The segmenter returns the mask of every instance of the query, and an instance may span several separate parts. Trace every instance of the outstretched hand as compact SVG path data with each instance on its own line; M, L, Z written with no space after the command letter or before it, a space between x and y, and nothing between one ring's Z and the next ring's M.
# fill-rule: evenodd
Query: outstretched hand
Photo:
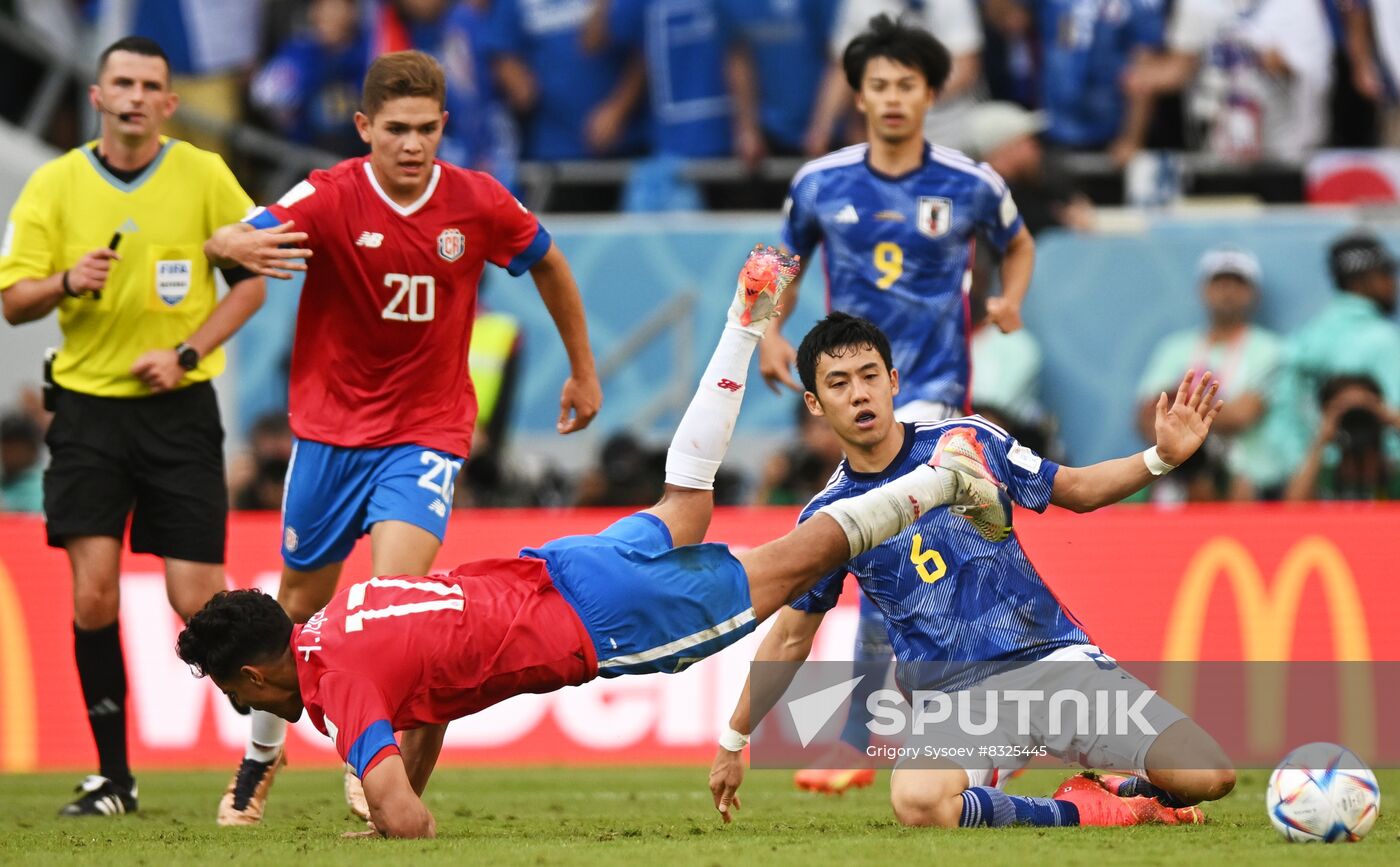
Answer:
M1167 392L1162 392L1157 401L1155 419L1156 448L1159 457L1169 465L1178 466L1191 457L1203 443L1215 418L1223 407L1223 401L1216 400L1220 384L1208 370L1196 381L1195 370L1188 370L1180 383L1174 399L1169 404Z
M290 279L295 272L308 270L304 260L311 257L313 250L301 246L309 237L307 233L293 230L296 223L290 220L269 228L245 230L224 235L224 255L255 274L276 279Z
M740 810L740 801L738 791L744 776L743 751L735 752L719 747L709 777L709 785L716 808L726 824L732 821L734 811Z

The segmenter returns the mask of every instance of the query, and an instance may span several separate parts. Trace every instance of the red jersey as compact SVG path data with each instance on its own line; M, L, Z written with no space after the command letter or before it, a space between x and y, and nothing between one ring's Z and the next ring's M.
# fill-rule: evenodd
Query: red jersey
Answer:
M444 577L378 577L347 587L304 625L294 626L291 639L303 704L314 726L335 741L337 752L362 776L382 758L398 752L393 732L457 719L521 693L545 693L594 679L598 666L592 643L578 616L554 586L543 561L529 558L481 560L460 566Z
M469 345L482 269L488 261L518 277L547 253L551 237L532 214L491 176L436 161L427 189L418 201L406 207L394 203L377 184L368 159L361 157L313 173L277 202L247 220L261 229L292 219L309 236L306 246L312 250L299 308L290 374L290 425L296 436L346 448L415 444L463 456L468 453L478 405L468 370Z

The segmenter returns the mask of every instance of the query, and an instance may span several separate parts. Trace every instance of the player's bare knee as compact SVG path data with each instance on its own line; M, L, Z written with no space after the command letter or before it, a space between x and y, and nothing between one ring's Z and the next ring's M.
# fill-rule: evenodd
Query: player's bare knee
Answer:
M891 790L891 803L896 817L900 824L909 827L930 827L953 828L958 827L961 807L957 799L945 797L932 797L925 793Z
M1216 768L1159 770L1149 774L1151 781L1184 804L1194 804L1218 800L1233 791L1237 777L1233 769L1226 767Z
M1236 775L1233 769L1224 768L1191 771L1187 786L1189 799L1200 801L1214 801L1224 797L1232 791L1236 782Z

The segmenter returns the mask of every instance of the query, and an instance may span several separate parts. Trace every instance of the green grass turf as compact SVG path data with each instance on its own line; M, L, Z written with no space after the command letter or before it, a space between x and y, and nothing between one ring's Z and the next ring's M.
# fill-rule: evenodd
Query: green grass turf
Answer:
M54 815L76 780L72 775L0 775L0 864L153 864L342 865L411 860L413 864L563 865L568 864L651 865L912 865L1075 864L1277 865L1298 863L1400 864L1400 822L1383 814L1367 839L1357 845L1290 845L1277 836L1264 817L1264 772L1242 772L1239 787L1222 803L1208 806L1209 824L1202 827L1173 827L933 831L898 827L889 809L887 774L881 774L874 787L835 799L793 791L788 772L751 772L741 793L745 804L734 825L723 827L711 805L704 768L441 769L425 798L437 817L439 838L432 841L345 840L340 834L361 828L344 810L339 776L330 771L284 771L275 784L264 826L238 829L217 829L212 818L225 773L147 773L141 777L141 813L114 819L61 820ZM1066 774L1036 770L1011 782L1011 792L1044 795ZM1400 770L1380 773L1383 792L1400 792Z

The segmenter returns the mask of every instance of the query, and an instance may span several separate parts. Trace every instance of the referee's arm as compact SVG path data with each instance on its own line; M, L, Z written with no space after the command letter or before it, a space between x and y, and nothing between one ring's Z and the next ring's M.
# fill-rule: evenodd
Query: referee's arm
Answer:
M196 349L202 358L223 344L262 306L265 298L265 279L240 268L224 270L225 277L229 279L230 288L204 322L185 342Z
M241 268L222 270L231 289L218 303L205 321L181 343L195 349L201 359L220 346L258 310L265 298L265 280ZM177 348L161 347L148 350L136 359L131 368L131 373L144 382L153 393L161 393L176 388L187 372L179 363L179 352Z
M7 287L0 288L0 298L3 302L3 316L10 324L17 325L41 319L54 310L66 295L80 296L103 288L110 268L110 262L120 258L113 250L99 248L86 254L70 269L41 278L22 279Z

